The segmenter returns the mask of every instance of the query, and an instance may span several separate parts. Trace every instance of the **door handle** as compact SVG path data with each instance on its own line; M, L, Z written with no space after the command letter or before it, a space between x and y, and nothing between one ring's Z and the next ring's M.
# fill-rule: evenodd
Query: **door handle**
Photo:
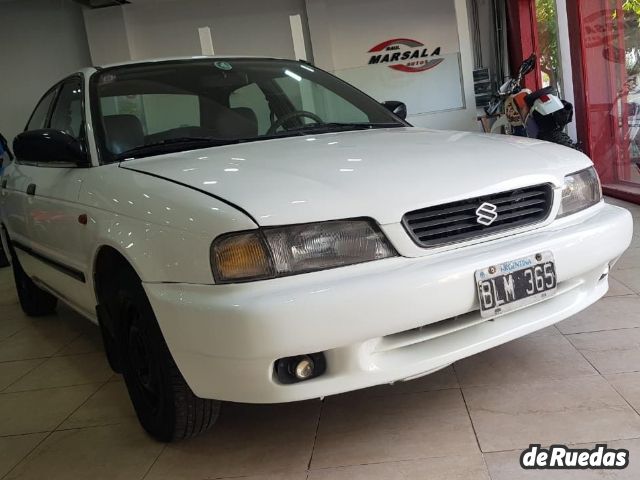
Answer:
M26 192L29 195L35 195L36 189L36 184L32 184L34 183L28 185Z

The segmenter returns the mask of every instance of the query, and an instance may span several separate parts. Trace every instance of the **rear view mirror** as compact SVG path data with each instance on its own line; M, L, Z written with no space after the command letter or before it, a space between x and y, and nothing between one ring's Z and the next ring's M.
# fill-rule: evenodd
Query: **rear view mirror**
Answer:
M386 101L381 104L394 114L403 120L405 120L407 116L407 108L406 104L400 101Z
M63 131L52 129L42 129L23 132L16 137L13 144L14 153L17 159L21 161L38 163L59 162L73 163L81 166L89 164L89 159L82 144L74 137Z

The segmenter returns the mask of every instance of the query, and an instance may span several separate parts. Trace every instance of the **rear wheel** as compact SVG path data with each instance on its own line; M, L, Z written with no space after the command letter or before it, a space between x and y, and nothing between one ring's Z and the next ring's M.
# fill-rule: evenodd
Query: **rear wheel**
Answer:
M197 397L187 384L175 363L163 337L150 304L138 278L128 272L121 281L115 299L117 311L117 332L122 370L130 396L140 422L147 432L157 439L165 442L190 438L211 428L219 416L220 402Z
M0 268L5 267L9 265L8 257L2 246L2 244L0 241Z
M37 286L26 273L21 266L16 254L12 251L12 265L16 288L20 304L22 309L26 315L34 317L48 315L54 312L57 305L57 298Z

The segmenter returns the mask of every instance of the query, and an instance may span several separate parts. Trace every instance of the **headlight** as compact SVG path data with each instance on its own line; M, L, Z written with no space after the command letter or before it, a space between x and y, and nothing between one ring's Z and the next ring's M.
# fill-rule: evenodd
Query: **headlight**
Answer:
M373 222L366 220L340 220L280 227L271 227L249 232L234 233L218 237L213 243L211 249L211 263L215 280L219 283L230 283L271 278L345 266L396 256L396 251Z
M572 174L565 177L565 181L564 188L562 192L562 200L559 212L557 218L561 218L585 209L600 202L602 198L602 191L599 178L594 168L589 168Z

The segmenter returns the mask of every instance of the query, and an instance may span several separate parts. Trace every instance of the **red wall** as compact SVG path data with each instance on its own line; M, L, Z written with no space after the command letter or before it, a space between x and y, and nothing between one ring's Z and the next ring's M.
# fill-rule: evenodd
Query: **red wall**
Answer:
M576 122L578 137L586 154L590 156L596 167L607 192L612 195L640 203L640 186L629 183L629 141L627 133L627 97L625 89L626 71L624 60L624 50L622 0L567 0L567 11L569 26L574 87ZM537 49L537 26L535 14L535 0L507 0L509 43L511 69L517 69L522 59ZM527 88L539 88L541 78L538 71L536 76L531 75L528 79Z
M509 61L512 75L517 72L523 60L528 57L533 53L538 51L538 43L535 12L535 0L507 0L507 19L508 25L507 29L509 48ZM534 90L541 88L541 76L540 69L538 64L534 73L529 74L525 80L525 87Z

